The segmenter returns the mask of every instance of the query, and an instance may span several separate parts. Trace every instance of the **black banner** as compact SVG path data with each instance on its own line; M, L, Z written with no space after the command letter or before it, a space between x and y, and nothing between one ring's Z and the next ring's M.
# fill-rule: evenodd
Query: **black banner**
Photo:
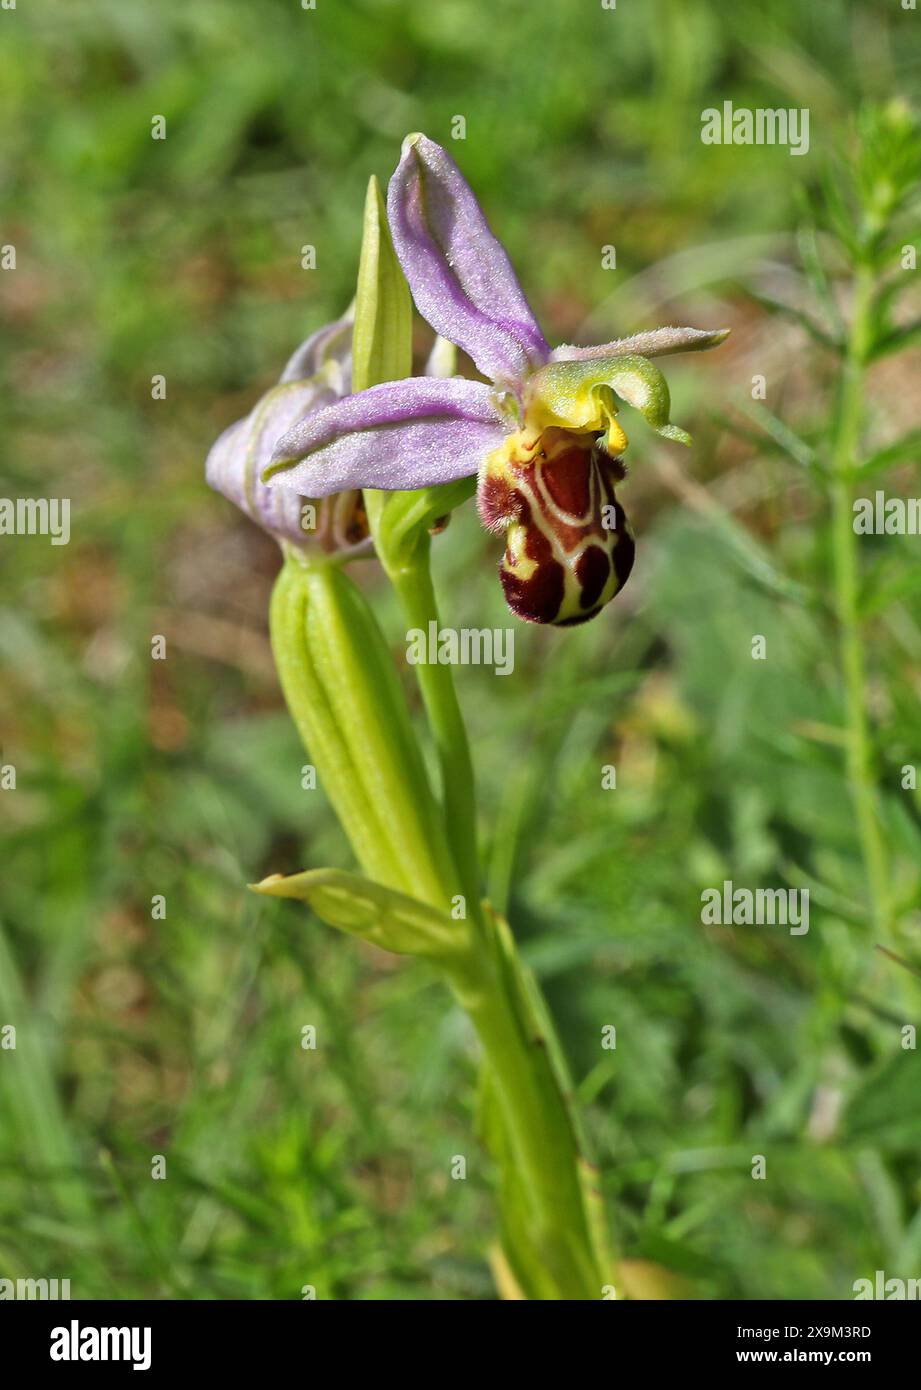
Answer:
M279 1302L10 1302L0 1313L0 1343L5 1373L16 1363L21 1371L40 1371L65 1381L77 1375L132 1371L155 1377L185 1370L238 1377L266 1372L266 1363L309 1370L335 1356L338 1374L362 1368L382 1369L397 1348L401 1365L412 1364L411 1348L421 1329L420 1347L432 1371L430 1338L436 1322L450 1337L449 1370L482 1369L483 1345L476 1333L516 1332L515 1363L533 1347L534 1359L546 1354L548 1332L557 1348L604 1354L612 1373L618 1365L705 1375L710 1371L777 1365L806 1365L829 1371L855 1366L873 1374L910 1364L916 1354L919 1323L917 1302L697 1302L558 1305L531 1327L532 1307L506 1308L501 1323L478 1323L483 1304L410 1306L405 1303ZM579 1343L562 1341L575 1333Z

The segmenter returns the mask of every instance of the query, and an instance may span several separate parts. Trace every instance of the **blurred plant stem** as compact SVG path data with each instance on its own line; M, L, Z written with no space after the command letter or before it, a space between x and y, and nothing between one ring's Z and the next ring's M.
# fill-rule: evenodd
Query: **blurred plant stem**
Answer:
M11 1055L18 1064L14 1070L8 1061L0 1071L0 1098L6 1102L21 1141L19 1161L26 1172L46 1175L49 1204L71 1222L92 1221L94 1213L90 1190L80 1179L79 1157L55 1083L54 1068L45 1039L46 1026L22 1026ZM26 988L3 925L0 920L0 1017L3 1021L30 1018Z
M833 436L831 494L834 595L839 637L839 655L845 690L847 776L857 824L873 921L879 935L888 940L892 932L888 856L883 833L867 708L868 698L865 657L861 626L858 539L854 529L854 480L858 469L867 361L873 339L875 278L871 265L860 263L856 271L852 315L840 385Z

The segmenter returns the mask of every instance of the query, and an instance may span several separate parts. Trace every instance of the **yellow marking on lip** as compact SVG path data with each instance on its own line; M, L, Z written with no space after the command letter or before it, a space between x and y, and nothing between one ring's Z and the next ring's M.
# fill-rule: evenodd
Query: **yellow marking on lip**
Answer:
M506 535L506 571L525 582L530 580L538 567L537 561L527 555L526 550L528 531L526 527L520 523L516 522L509 526ZM509 563L507 558L510 551L516 556L514 563Z

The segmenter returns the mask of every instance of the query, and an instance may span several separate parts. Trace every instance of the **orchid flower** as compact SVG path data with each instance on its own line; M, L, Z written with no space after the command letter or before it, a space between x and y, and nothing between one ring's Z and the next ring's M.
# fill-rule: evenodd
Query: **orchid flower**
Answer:
M633 564L634 542L614 488L625 476L620 457L628 441L616 418L620 399L638 409L661 436L689 444L689 436L669 421L669 387L648 357L717 346L727 333L665 327L597 347L549 347L521 290L505 250L492 233L470 187L447 152L420 133L407 138L388 192L388 215L394 247L420 313L436 331L465 351L488 380L411 378L385 383L345 398L298 421L278 439L265 481L318 496L347 489L416 490L476 474L479 513L486 528L505 533L506 549L499 570L507 601L519 618L570 626L591 619L623 587Z
M247 417L226 428L211 449L206 462L206 481L284 546L354 554L370 552L372 547L360 489L351 489L314 499L290 491L270 488L262 480L261 473L270 462L275 441L296 422L342 398L350 389L351 367L352 312L313 333L291 356L277 384L264 394Z

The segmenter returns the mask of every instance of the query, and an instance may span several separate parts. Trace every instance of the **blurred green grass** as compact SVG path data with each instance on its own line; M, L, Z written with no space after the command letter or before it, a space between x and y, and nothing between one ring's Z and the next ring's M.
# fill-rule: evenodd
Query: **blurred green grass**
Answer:
M840 721L840 695L826 616L751 577L753 548L804 587L823 586L828 551L819 503L786 461L752 455L714 421L766 371L774 410L819 429L824 366L805 371L809 340L773 325L740 292L787 262L799 193L863 99L918 93L916 17L885 3L648 3L641 6L369 0L303 12L292 0L55 4L4 13L2 243L17 246L17 271L0 276L4 323L0 494L72 497L72 544L6 537L2 545L0 760L18 768L3 808L0 1024L17 1024L18 1050L0 1053L0 1277L70 1276L75 1297L297 1297L306 1283L328 1298L488 1298L489 1176L472 1134L473 1040L433 978L339 939L301 911L249 898L242 886L262 873L348 860L321 795L300 790L301 750L280 705L264 630L275 548L203 486L202 461L213 436L251 404L304 333L339 313L352 295L365 180L390 173L407 130L446 140L459 113L468 130L455 152L507 246L551 340L614 334L669 320L735 325L720 356L670 367L678 419L696 429L696 453L678 461L751 536L747 569L708 509L695 509L637 427L625 502L641 544L626 594L588 629L565 634L516 629L517 672L506 681L466 667L457 674L475 740L491 895L507 910L561 1020L624 1252L689 1274L704 1297L849 1297L853 1281L876 1268L917 1276L921 1259L918 1096L893 1071L907 986L867 939L858 852L837 750L820 733ZM906 599L873 630L873 687L889 786L917 755L921 638L918 608ZM811 883L814 917L808 937L700 928L699 890L724 876L752 884ZM438 579L456 625L505 626L493 552L468 508L437 544ZM814 155L700 145L700 110L721 103L810 106ZM905 364L874 378L879 440L920 421ZM893 794L886 815L903 891L916 892L919 809ZM750 661L754 632L768 635L770 661ZM151 634L167 635L168 660L149 662ZM618 791L600 790L602 764L617 763ZM468 1156L468 1182L448 1179L455 1153ZM768 1181L749 1178L755 1153L768 1155ZM152 1155L167 1155L166 1182L149 1179ZM601 1051L601 1028L617 1025L618 1051ZM313 1023L321 1046L301 1051L300 1028ZM300 269L302 245L317 246L317 271ZM602 245L616 244L618 270L602 270ZM166 895L166 920L151 920L151 895ZM167 139L151 141L152 116L166 116ZM153 375L167 377L166 400L150 399ZM381 592L396 653L400 629Z

